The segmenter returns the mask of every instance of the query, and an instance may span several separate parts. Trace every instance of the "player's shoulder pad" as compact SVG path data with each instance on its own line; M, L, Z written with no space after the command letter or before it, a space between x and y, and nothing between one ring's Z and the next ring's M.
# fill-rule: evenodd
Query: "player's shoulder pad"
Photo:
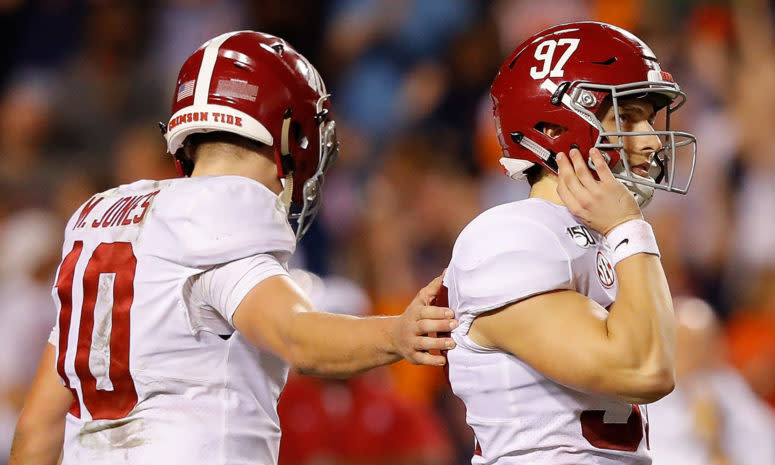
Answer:
M463 264L470 265L485 258L520 251L547 257L568 258L564 248L560 246L561 228L555 227L552 209L537 209L525 200L496 206L482 213L466 226L460 234L455 244L453 256Z
M536 208L528 202L523 201L498 206L484 212L471 222L460 234L455 244L446 279L451 292L455 293L459 311L481 313L537 294L560 289L570 289L572 284L571 259L553 227L552 209Z
M90 231L91 228L82 229L75 226L80 223L84 225L87 217L91 214L91 218L94 218L93 213L105 209L111 198L117 199L123 196L131 196L139 193L152 191L163 185L169 184L173 180L159 181L140 180L129 184L120 185L92 195L77 208L70 217L65 228L65 244L70 243L72 235L76 234L79 238L83 237L82 231ZM75 233L76 230L80 230L79 233Z
M287 220L287 216L277 200L277 195L256 181L241 176L204 176L180 180L160 194L154 209L154 224L160 234L169 240L170 254L178 263L194 267L207 267L262 253L273 253L282 262L287 261L296 248L295 236Z

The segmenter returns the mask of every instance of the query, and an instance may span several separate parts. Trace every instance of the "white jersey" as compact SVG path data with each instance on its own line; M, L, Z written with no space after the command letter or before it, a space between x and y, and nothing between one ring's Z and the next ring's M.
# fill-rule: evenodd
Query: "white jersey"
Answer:
M483 213L466 226L457 239L444 280L450 305L461 325L451 333L458 347L448 352L449 378L453 391L466 405L468 423L475 433L476 443L472 464L506 465L527 464L578 465L651 464L647 450L647 432L639 407L601 396L581 392L554 382L511 353L479 346L466 335L474 319L480 314L539 294L557 290L575 290L606 308L612 304L617 294L618 282L610 260L610 250L604 236L580 223L566 208L541 199L532 198L495 207Z
M287 261L295 249L295 238L275 194L254 180L236 176L207 176L160 181L139 181L95 195L76 212L67 224L62 257L53 294L60 315L50 341L57 347L57 369L63 382L76 396L66 420L63 465L130 463L134 465L223 465L276 464L281 433L276 406L287 376L288 365L277 356L253 347L232 325L232 315L244 296L264 278L287 273Z

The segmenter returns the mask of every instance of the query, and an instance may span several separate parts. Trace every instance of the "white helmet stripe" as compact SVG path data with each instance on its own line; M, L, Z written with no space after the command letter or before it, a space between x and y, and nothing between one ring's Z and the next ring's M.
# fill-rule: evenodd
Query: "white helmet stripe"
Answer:
M225 33L216 37L205 43L205 48L196 83L196 88L194 96L194 105L204 105L208 103L208 96L211 80L219 49L223 43L231 37L242 32L250 32L248 31L232 31L234 32Z

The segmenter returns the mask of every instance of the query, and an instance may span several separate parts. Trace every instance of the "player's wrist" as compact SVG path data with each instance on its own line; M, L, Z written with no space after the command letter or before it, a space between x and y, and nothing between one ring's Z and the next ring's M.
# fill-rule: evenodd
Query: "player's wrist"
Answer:
M650 224L641 218L637 218L621 223L610 230L606 235L610 247L612 252L612 266L616 266L617 263L633 255L640 253L645 253L658 256L661 256L653 230Z
M597 230L602 233L604 236L608 236L609 233L619 226L630 221L635 220L642 220L643 218L642 213L638 212L625 215L618 217L615 221L611 222L607 228Z
M382 343L378 345L379 349L384 353L392 357L403 358L400 348L401 330L401 325L400 316L385 316L379 318L383 324L383 331Z

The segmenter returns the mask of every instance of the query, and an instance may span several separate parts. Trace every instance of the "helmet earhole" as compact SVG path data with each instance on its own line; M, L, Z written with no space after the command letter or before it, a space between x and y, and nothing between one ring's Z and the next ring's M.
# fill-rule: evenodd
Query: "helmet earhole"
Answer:
M302 149L307 149L309 145L309 142L301 126L298 122L294 121L291 124L291 131L292 135L298 146Z
M284 173L292 173L295 169L295 165L293 157L289 154L283 154L280 159L282 167Z

